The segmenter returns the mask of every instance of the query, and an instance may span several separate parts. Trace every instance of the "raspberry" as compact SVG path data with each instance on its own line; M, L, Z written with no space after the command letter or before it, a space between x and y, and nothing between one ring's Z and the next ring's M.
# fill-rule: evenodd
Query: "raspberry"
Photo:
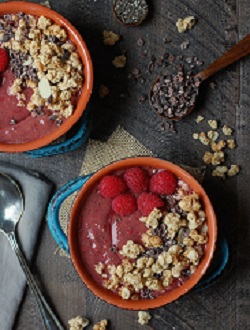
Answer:
M100 192L103 197L112 199L117 196L123 193L127 190L127 186L125 180L121 177L114 175L107 175L102 178L100 182Z
M149 184L149 177L146 171L138 167L133 167L135 168L131 168L127 169L124 175L124 178L127 184L127 185L133 192L138 194L148 190Z
M0 48L0 72L3 72L7 67L9 63L9 57L8 52L4 49Z
M138 208L144 216L148 216L153 210L155 208L159 208L165 205L164 204L164 203L160 197L152 193L143 193L137 198Z
M166 170L164 170L153 175L150 180L150 191L157 194L166 195L173 194L176 189L177 185L177 178L170 172Z
M130 215L132 213L137 209L136 201L135 197L131 194L129 193L124 194L120 195L113 199L112 204L112 209L118 214L124 216Z

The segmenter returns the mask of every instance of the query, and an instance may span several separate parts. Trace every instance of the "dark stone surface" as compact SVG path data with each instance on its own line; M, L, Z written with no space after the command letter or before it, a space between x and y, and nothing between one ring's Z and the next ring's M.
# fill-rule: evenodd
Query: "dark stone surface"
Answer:
M212 287L200 292L191 292L174 303L152 311L153 319L145 329L172 329L181 330L216 329L238 330L250 328L249 304L250 288L249 230L250 226L249 214L250 170L249 166L250 122L249 103L250 69L248 57L212 78L218 85L213 91L208 84L204 83L196 110L192 114L177 125L178 134L159 128L164 121L153 113L147 101L140 104L137 99L143 94L147 94L151 83L155 80L161 70L157 69L151 74L146 72L152 54L158 59L166 51L176 55L197 56L207 65L218 57L249 32L250 20L250 5L248 0L189 0L170 1L162 0L150 0L150 15L144 24L138 27L124 27L114 20L111 9L112 0L51 0L52 8L67 18L78 28L89 47L93 60L95 75L95 89L91 100L94 116L94 126L91 138L105 139L119 123L132 134L159 156L174 162L183 163L193 166L201 166L205 147L192 139L192 134L209 128L204 122L198 126L194 120L198 114L203 115L208 119L217 119L223 124L227 124L235 129L234 135L238 146L235 151L228 152L227 164L239 164L242 170L239 176L223 181L207 175L204 185L215 207L219 222L230 243L231 260L223 275ZM34 267L51 302L66 326L67 320L77 315L84 315L90 318L93 323L106 318L110 320L110 329L116 330L141 329L137 321L137 313L116 308L101 301L88 291L78 278L70 260L54 254L56 246L45 223L41 235ZM36 160L22 154L1 154L0 158L42 172L59 187L79 174L84 154L84 146L78 150L68 154ZM40 317L33 298L28 290L16 322L15 330L31 330L42 329ZM177 18L194 14L198 19L196 26L188 33L178 34L175 24ZM122 35L122 41L113 47L107 47L102 44L102 33L103 29L110 29ZM126 51L128 62L126 69L115 69L111 64L113 57ZM146 80L144 84L138 84L126 78L133 68L139 68ZM111 94L106 99L100 99L97 92L100 84L108 85ZM188 49L182 51L180 46L187 39L190 43ZM146 42L143 46L138 46L137 42L140 37ZM164 37L172 38L172 43L164 44ZM120 94L128 94L128 98L120 98ZM147 50L146 59L141 55Z

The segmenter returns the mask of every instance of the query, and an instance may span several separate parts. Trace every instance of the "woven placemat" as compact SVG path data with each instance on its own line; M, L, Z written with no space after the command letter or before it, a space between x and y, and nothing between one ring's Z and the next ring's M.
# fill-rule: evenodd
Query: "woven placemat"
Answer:
M90 139L87 146L81 169L79 175L86 175L95 172L110 163L124 158L136 156L156 156L155 154L143 145L134 137L121 127L119 126L105 143L98 140L94 140ZM67 236L67 226L72 205L78 192L74 192L65 199L60 208L59 213L59 220L61 227ZM195 168L185 166L181 166L184 168L200 182L203 180L205 172L205 167ZM65 253L60 250L58 250L60 254L65 255Z

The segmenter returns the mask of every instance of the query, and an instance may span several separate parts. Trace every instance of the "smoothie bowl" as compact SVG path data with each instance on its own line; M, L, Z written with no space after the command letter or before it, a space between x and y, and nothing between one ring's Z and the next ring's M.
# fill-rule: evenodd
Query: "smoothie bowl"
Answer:
M0 133L0 151L11 152L19 152L37 149L50 143L64 134L78 121L86 107L92 91L93 77L92 62L87 48L81 36L69 22L57 13L43 6L31 3L21 2L7 2L0 5Z
M155 308L170 303L189 291L203 276L210 263L214 253L217 234L216 217L211 204L204 190L194 178L181 168L164 160L148 157L138 157L123 160L113 163L95 173L84 185L80 191L72 208L68 231L70 253L75 267L82 280L92 292L102 299L121 308L132 309L142 309Z

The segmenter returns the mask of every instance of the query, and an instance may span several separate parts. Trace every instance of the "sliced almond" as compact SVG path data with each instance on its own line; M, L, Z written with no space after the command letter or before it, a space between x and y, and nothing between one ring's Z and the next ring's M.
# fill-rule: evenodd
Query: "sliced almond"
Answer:
M48 99L51 95L52 94L51 87L47 78L45 76L43 77L42 77L38 85L38 89L40 94L43 99Z
M23 62L23 66L28 66L32 64L32 62L33 62L31 57L27 57L29 58L27 60Z

